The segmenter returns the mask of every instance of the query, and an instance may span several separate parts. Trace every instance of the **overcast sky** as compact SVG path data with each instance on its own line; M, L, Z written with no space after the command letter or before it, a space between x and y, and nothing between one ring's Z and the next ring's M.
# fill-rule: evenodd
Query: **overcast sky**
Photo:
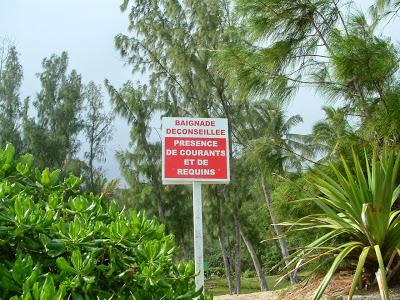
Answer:
M40 83L35 74L41 71L41 62L44 57L48 57L54 53L58 54L65 50L69 52L69 63L70 69L74 68L81 74L85 83L91 80L99 84L103 84L105 77L118 88L128 79L135 81L141 78L134 78L130 72L130 68L125 66L114 46L114 36L119 33L126 32L128 21L126 14L122 14L119 9L121 1L115 0L0 0L0 39L5 37L9 39L16 45L24 71L24 79L21 91L22 98L35 95L40 89ZM297 133L309 133L313 124L322 118L321 106L325 103L310 89L301 89L289 108L289 114L300 114L305 122L296 128ZM107 161L105 165L106 174L109 178L120 177L118 164L114 157L115 151L128 148L129 138L129 128L123 120L117 119L114 124L113 140L109 144L107 148ZM384 33L397 42L400 40L399 24L398 20L384 28ZM374 1L368 0L356 0L361 9L365 9Z

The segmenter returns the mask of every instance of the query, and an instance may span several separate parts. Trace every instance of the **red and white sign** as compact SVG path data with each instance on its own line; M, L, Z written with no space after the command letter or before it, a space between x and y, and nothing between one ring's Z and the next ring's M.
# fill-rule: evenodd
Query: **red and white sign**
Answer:
M162 180L164 184L186 184L194 182L211 183L229 183L230 178L229 169L229 157L228 124L227 119L213 118L176 118L164 117L162 120L162 135L163 141L162 146Z

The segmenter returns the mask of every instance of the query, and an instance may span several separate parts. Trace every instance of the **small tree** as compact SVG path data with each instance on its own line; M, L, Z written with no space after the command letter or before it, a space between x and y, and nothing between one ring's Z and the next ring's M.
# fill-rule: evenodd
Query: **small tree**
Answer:
M101 169L95 167L95 161L105 161L105 148L106 144L111 138L113 117L110 112L107 114L104 110L104 101L100 86L96 86L94 82L90 82L85 88L84 96L86 101L86 112L84 124L84 133L89 145L89 150L85 152L85 158L89 167L88 182L89 191L98 192L100 187L96 183L101 182Z
M32 118L28 116L29 100L26 100L23 115L23 122L24 142L28 151L37 157L39 166L62 167L66 159L72 158L76 153L79 147L78 135L82 128L81 109L82 111L82 88L81 77L74 69L67 75L68 60L68 56L66 52L62 52L60 56L53 55L49 58L45 58L42 63L43 72L38 74L42 87L41 91L37 94L36 99L33 104L37 112L37 118Z
M22 67L18 60L18 53L13 45L6 48L4 43L0 50L0 147L4 146L9 142L14 144L19 153L22 149L22 143L19 128L19 122L21 110L21 103L19 94L19 90L22 82L23 74Z

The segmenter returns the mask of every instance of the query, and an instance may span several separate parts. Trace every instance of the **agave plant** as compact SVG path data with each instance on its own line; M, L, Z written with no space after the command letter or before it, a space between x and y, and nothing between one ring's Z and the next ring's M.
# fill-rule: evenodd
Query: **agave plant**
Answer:
M311 199L322 209L322 213L305 217L293 225L299 230L306 230L318 228L324 229L326 233L317 239L306 248L297 252L292 264L298 267L315 258L317 256L310 256L313 252L322 251L322 255L336 255L328 271L314 295L314 299L319 299L322 295L340 264L345 260L356 265L352 284L348 298L352 299L361 279L363 272L375 273L382 299L389 299L388 281L399 273L400 261L400 211L393 208L400 192L398 181L400 158L396 150L385 148L379 152L374 150L371 160L364 150L365 162L353 151L353 163L349 164L342 158L341 162L343 168L339 168L332 161L329 166L331 172L318 170L311 175L312 180L320 192L320 196ZM348 241L332 247L333 239Z

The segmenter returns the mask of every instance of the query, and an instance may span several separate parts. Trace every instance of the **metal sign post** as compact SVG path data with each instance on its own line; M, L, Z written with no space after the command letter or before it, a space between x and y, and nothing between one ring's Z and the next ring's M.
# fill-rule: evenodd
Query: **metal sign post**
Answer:
M211 184L228 184L230 180L229 165L229 156L228 123L227 119L213 118L179 118L164 117L162 120L162 180L163 184L193 184L193 207L194 229L194 251L195 271L197 275L195 278L196 291L205 286L204 285L203 233L202 222L202 204L201 185L206 183Z
M198 274L195 279L196 290L197 290L204 286L204 269L203 246L203 239L202 216L202 206L201 183L193 182L193 207L194 229L194 249L195 269L195 273Z

